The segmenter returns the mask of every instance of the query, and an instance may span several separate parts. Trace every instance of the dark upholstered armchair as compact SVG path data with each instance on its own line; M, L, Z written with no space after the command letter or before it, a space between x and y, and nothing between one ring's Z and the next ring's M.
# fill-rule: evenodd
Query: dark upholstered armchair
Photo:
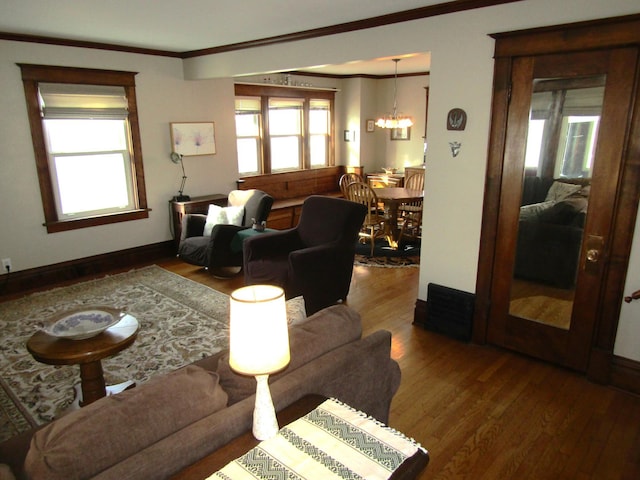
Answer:
M237 267L242 266L243 257L242 248L232 248L232 240L238 231L252 227L253 219L259 224L267 219L273 203L273 198L264 192L255 189L251 190L235 190L229 193L228 203L230 207L244 206L244 213L240 225L232 224L218 224L213 226L210 236L204 234L207 221L207 215L199 214L189 214L184 216L182 220L182 232L178 252L178 257L191 264L202 266L208 269L213 273L221 274L220 267Z
M304 201L298 225L291 229L254 236L244 240L244 277L246 285L259 284L269 284L281 286L285 291L286 299L302 295L304 299L306 312L310 315L347 297L349 291L358 234L366 213L366 206L343 199L323 196L310 196Z

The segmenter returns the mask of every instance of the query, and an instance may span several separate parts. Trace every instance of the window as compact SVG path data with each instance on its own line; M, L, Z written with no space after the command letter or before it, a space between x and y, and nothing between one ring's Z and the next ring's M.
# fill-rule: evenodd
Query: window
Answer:
M333 145L333 116L334 92L236 84L236 126L238 161L238 167L240 175L264 174L328 166L334 164Z
M148 217L135 99L134 73L29 65L21 65L45 217L45 224L49 233Z
M261 136L261 101L259 97L237 97L235 101L236 105L235 109L238 161L238 168L240 173L245 174L259 174L262 155Z
M296 169L302 169L302 121L302 117L304 101L301 99L269 98L269 133L271 160L271 172Z
M330 102L326 100L311 99L310 102L309 123L310 143L310 163L312 167L319 166L323 166L327 165L328 154L330 142Z

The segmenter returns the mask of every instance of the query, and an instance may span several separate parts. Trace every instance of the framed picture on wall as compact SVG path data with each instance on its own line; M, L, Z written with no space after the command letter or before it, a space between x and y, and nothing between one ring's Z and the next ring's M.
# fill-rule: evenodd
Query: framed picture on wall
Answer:
M215 137L214 126L214 122L193 122L191 123L171 123L170 128L172 147L173 151L184 156L211 155L216 153Z
M366 132L370 133L373 132L374 132L375 126L375 121L372 119L367 119L366 122Z
M412 127L406 127L404 128L394 128L390 129L390 140L410 140L411 128Z

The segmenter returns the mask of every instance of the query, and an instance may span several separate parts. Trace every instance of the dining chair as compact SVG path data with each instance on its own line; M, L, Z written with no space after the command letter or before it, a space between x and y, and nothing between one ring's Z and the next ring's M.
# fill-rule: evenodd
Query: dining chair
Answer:
M378 208L379 201L375 192L367 183L361 182L356 182L349 185L347 191L347 200L361 204L367 207L367 213L363 222L359 235L361 240L369 240L371 248L371 257L374 254L375 240L386 235L385 224L385 217L380 212Z
M417 190L424 191L424 174L412 174L405 182L405 188L413 190ZM412 202L408 203L403 203L399 208L400 212L404 214L404 212L415 212L422 209L422 200Z
M351 183L360 182L362 183L363 181L362 177L359 174L351 172L352 173L346 173L341 176L339 180L339 186L344 198L347 198L347 188Z
M421 226L423 207L423 199L411 202L403 203L398 207L399 213L399 227L401 230L400 237L408 237L412 239L421 237ZM424 190L424 174L418 173L410 176L405 182L405 188L415 190Z

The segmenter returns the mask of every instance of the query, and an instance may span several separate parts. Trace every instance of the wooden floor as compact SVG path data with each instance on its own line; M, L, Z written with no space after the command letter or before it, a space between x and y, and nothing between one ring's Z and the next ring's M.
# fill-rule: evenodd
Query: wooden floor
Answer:
M415 304L418 294L418 268L355 267L348 303L362 314L365 335L383 327L393 333L392 355L399 363L403 374L400 388L393 400L389 424L393 427L414 438L430 451L431 460L421 479L537 479L640 479L640 397L589 382L580 375L497 348L463 343L425 330L412 324ZM202 270L175 259L167 259L158 265L227 294L243 285L242 276L224 280L217 279Z
M418 268L399 268L356 267L348 303L363 316L365 335L383 327L393 333L392 355L400 364L403 375L400 388L393 401L389 424L416 439L429 450L431 460L421 479L640 479L640 398L611 388L593 384L575 373L496 348L462 343L412 325L415 304L418 294ZM243 285L241 276L228 280L218 280L196 268L172 259L161 266L226 293Z

